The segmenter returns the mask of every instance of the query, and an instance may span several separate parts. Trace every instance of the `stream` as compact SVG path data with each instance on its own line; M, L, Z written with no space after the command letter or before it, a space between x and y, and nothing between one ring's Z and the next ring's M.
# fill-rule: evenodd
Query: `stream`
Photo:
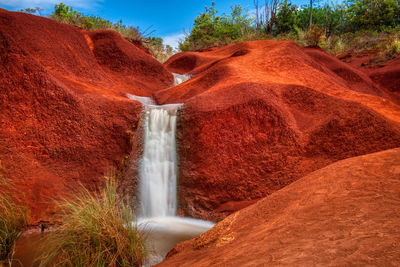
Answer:
M162 261L168 252L178 243L190 239L203 233L213 227L214 223L206 221L176 216L177 206L177 166L176 143L176 125L180 110L184 104L177 104L157 105L152 98L127 94L128 98L142 103L144 117L142 126L144 138L143 151L139 166L139 184L138 188L139 208L135 211L139 219L134 223L147 236L146 243L150 253L145 266L151 266ZM18 240L12 266L20 267L39 266L36 260L40 252L42 233L26 234ZM191 78L187 75L174 74L175 81L173 85L177 85Z

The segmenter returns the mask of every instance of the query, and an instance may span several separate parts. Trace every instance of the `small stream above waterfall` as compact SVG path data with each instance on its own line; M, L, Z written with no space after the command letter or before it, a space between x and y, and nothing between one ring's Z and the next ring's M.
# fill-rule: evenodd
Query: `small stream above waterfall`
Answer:
M190 75L185 74L181 74L173 73L174 79L174 86L178 85L187 81L193 77Z
M176 126L180 110L184 104L178 104L156 105L154 99L147 97L143 97L127 94L128 98L142 103L144 119L142 119L143 137L143 151L139 165L139 181L138 185L139 207L137 211L139 218L137 222L138 228L146 232L148 239L148 245L152 249L147 265L152 265L162 261L169 250L176 244L199 235L211 228L214 224L211 222L189 218L176 217L177 205L177 172L176 139ZM174 86L191 79L189 75L174 74Z

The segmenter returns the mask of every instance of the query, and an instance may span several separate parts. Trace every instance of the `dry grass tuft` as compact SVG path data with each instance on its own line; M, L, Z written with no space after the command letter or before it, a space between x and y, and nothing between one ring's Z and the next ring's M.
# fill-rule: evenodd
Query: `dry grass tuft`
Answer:
M134 219L132 205L120 198L117 193L116 179L112 177L107 179L104 189L97 195L92 194L86 189L82 187L81 192L71 200L65 200L60 206L62 213L61 218L62 226L54 232L45 237L44 242L43 254L40 256L41 266L141 266L147 254L144 244L144 239L142 235L132 223Z
M26 226L27 219L26 212L26 208L18 204L17 205L17 200L13 195L14 188L10 181L0 175L0 266L11 260L13 254L16 241L21 236L23 228Z

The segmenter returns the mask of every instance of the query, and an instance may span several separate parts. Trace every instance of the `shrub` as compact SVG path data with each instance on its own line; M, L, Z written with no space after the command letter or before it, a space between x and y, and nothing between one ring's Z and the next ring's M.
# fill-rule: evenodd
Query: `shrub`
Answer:
M146 45L149 49L150 51L157 60L162 63L167 62L168 58L172 56L174 52L172 47L168 45L164 45L163 40L162 38L150 37L146 39Z
M325 38L324 29L321 28L316 25L312 25L312 26L308 34L308 41L309 45L316 46L317 46L322 42L323 42Z
M13 187L9 180L0 175L0 266L1 262L11 258L14 250L15 244L17 240L22 233L22 229L26 224L27 220L25 207L17 204L17 200L13 195L14 188Z
M146 250L144 246L144 239L142 235L132 223L134 218L132 206L128 201L124 200L117 195L117 188L115 178L108 178L105 186L98 195L94 195L84 188L74 197L59 204L60 208L62 212L60 220L62 224L58 230L45 237L43 241L44 246L43 253L40 258L41 266L115 266L141 266L144 261L146 254Z
M276 20L276 24L277 32L278 34L294 32L295 31L297 11L297 7L286 0L285 0L280 4Z
M110 29L117 32L127 40L135 44L140 44L147 48L152 55L161 62L165 62L169 57L173 55L173 49L168 46L164 46L162 38L145 37L145 33L141 33L138 27L124 25L121 20L115 23L97 16L87 16L62 3L60 3L55 5L54 11L49 17L60 22L70 24L84 29L89 31Z
M71 7L61 3L55 5L54 12L49 17L57 21L73 25L90 31L93 30L100 30L109 29L114 30L121 34L125 38L129 41L139 41L142 43L144 39L138 28L130 26L123 25L121 20L116 23L114 23L103 18L96 16L87 16L79 12Z
M331 35L331 36L327 38L325 47L323 48L335 55L337 55L345 52L347 49L346 45L342 37L337 35Z
M211 7L205 7L205 11L195 18L193 27L190 33L180 45L179 48L183 51L204 49L205 48L213 46L222 46L243 40L247 34L251 34L256 30L251 27L251 21L246 13L243 13L243 8L239 5L231 6L231 14L223 14L219 17L215 8L215 2L212 2Z
M385 49L384 50L387 57L388 59L393 58L397 56L400 56L400 34L393 34L388 36Z
M295 41L301 46L326 46L325 40L326 41L325 31L316 25L312 25L311 29L309 30L303 30L299 28L296 28L297 32L297 38Z
M400 24L400 5L399 1L395 0L346 0L347 7L346 14L347 26L347 30L354 31L366 29L375 30L379 30L385 27L394 27Z

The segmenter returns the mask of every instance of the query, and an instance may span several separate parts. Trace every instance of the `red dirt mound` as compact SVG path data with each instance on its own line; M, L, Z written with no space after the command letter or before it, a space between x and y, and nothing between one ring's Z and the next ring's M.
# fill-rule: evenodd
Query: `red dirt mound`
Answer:
M335 163L312 173L250 206L229 216L203 235L179 244L170 252L166 260L157 266L314 266L367 266L398 266L400 262L400 251L398 247L400 240L400 161L400 148L348 159Z
M382 87L387 89L388 90L393 93L400 99L400 58L398 58L387 62L387 64L381 68L375 69L371 71L370 75L371 79Z
M172 75L152 57L114 32L110 31L87 32L72 26L58 23L49 19L0 9L0 173L15 181L31 210L32 221L45 217L54 212L51 204L54 199L77 187L78 182L95 189L102 181L105 173L112 168L118 168L125 156L130 154L132 134L137 126L142 106L121 96L121 92L128 92L140 95L149 95L159 89L168 87L173 81Z
M392 99L394 99L397 104L400 104L400 58L396 58L389 60L385 62L376 62L376 57L380 58L379 57L379 51L366 51L362 53L357 55L353 55L350 53L346 53L339 56L339 59L347 63L367 75L379 86L381 90L385 91L392 95Z
M194 52L177 54L164 65L174 72L187 72L194 75L192 79L180 85L153 93L159 103L185 102L178 128L178 144L180 164L179 181L181 213L190 216L217 220L253 201L271 194L303 176L338 160L388 149L400 146L400 107L393 102L393 96L388 90L383 90L366 75L317 48L301 48L292 42L258 41L236 44L206 52Z

